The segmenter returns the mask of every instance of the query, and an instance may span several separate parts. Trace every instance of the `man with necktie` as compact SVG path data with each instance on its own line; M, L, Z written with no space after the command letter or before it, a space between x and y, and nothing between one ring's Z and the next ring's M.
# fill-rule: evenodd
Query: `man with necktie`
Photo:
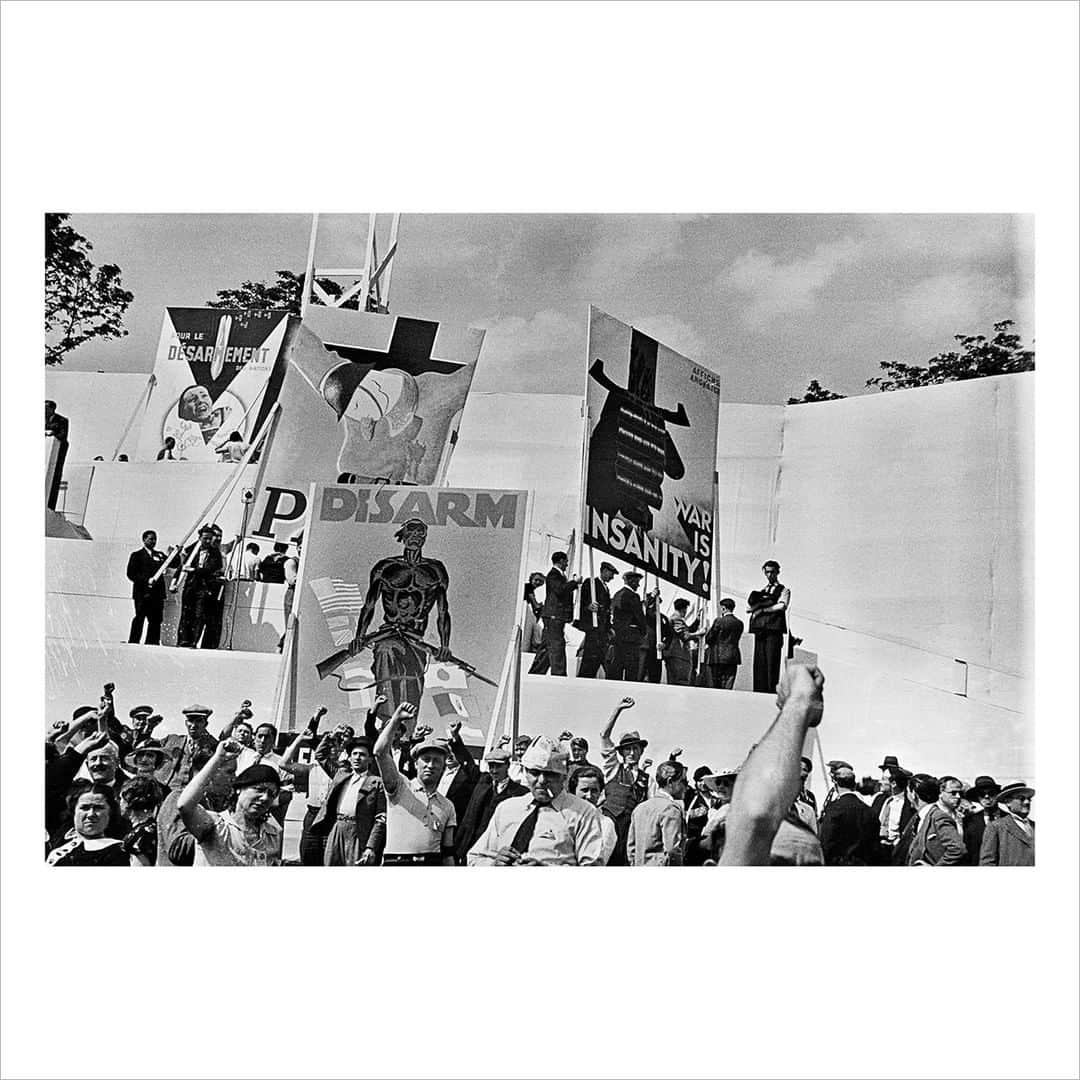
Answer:
M580 618L574 622L574 627L585 634L578 673L578 678L596 678L599 668L604 665L606 674L605 659L611 635L611 595L607 585L615 577L616 568L608 562L601 562L599 570L599 577L587 579L582 585Z
M565 791L567 772L567 756L556 741L544 736L537 736L521 758L528 795L505 800L496 808L487 828L468 854L468 866L544 866L551 865L602 866L603 834L599 810L589 802Z
M166 596L166 588L163 576L151 581L164 562L165 554L156 549L157 537L155 530L148 530L142 533L143 547L130 554L125 574L132 583L132 597L134 604L134 616L130 626L129 643L139 643L142 638L144 622L146 626L146 645L159 645L163 612Z

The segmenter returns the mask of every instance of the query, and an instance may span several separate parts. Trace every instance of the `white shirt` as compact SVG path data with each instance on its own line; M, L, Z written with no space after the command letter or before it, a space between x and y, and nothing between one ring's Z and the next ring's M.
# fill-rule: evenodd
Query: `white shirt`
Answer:
M894 846L899 838L901 813L906 797L904 791L889 797L883 805L881 813L881 836Z

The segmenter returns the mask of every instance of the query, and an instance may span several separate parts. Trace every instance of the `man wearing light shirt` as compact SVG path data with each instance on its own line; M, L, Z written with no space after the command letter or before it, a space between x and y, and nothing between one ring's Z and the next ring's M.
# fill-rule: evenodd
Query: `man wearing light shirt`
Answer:
M964 788L963 783L956 777L947 775L940 778L941 791L939 806L953 817L962 838L964 829L964 816L960 806Z
M904 830L915 811L907 797L907 788L911 774L894 763L884 770L883 776L889 788L875 799L873 808L878 815L881 850L880 862L884 865L890 865Z
M636 806L632 815L627 840L627 858L631 866L678 866L683 864L685 853L685 825L682 802L686 789L685 769L677 761L661 762L656 771L657 793Z
M534 866L557 865L588 866L602 865L603 837L599 811L588 802L565 791L567 759L554 740L540 735L532 743L521 759L529 795L507 800L498 806L485 832L469 852L468 866Z

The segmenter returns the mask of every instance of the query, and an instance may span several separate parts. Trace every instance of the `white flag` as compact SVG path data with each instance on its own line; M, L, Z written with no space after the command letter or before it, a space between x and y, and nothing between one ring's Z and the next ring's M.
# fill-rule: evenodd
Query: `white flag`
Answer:
M425 676L425 691L429 693L450 690L467 690L468 686L465 674L457 665L436 662L432 661L428 665Z

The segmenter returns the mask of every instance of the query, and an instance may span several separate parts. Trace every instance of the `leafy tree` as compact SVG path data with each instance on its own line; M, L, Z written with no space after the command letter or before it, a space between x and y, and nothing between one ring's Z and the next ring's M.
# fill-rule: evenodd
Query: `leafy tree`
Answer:
M790 405L843 399L845 395L835 393L820 386L819 382L815 379L810 382L804 395L800 398L789 398L786 404Z
M214 308L233 308L249 310L287 310L298 316L300 312L303 294L304 275L288 270L277 270L276 281L269 283L265 282L245 281L237 288L219 290L215 299L207 301L207 306ZM331 297L337 298L343 290L339 284L331 279L324 278L317 281ZM359 305L359 293L343 304L343 308L356 310ZM320 304L319 298L312 296L311 304Z
M67 223L70 215L66 213L45 214L45 365L61 364L67 354L85 342L94 338L119 338L129 333L122 325L123 314L134 298L132 293L122 288L120 267L110 264L95 267L88 256L93 246Z
M993 324L994 337L988 340L984 335L954 335L961 350L942 353L932 358L924 368L891 361L882 362L879 366L887 374L867 380L867 386L876 386L882 392L1034 370L1034 349L1023 349L1020 336L1009 332L1014 323L1010 319Z

